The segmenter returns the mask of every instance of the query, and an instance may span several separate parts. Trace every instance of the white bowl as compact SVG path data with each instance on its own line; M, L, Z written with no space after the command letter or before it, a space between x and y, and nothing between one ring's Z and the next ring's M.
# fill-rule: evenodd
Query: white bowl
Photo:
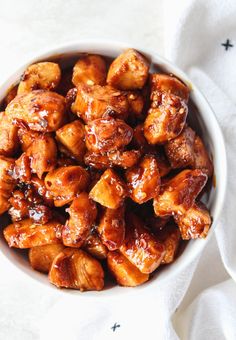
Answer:
M215 187L212 187L209 195L207 198L207 204L214 222L206 239L190 240L182 253L173 264L165 267L154 275L152 279L144 285L134 288L124 288L117 286L111 287L99 292L87 292L82 294L78 291L62 289L57 291L69 294L76 294L81 297L107 297L116 296L120 294L140 293L142 291L157 287L166 280L173 280L178 274L183 269L194 260L206 245L214 231L223 205L226 187L227 170L225 146L221 130L218 124L214 114L209 104L198 88L191 81L184 73L171 63L160 56L154 51L145 50L140 47L128 45L124 43L101 41L79 41L51 49L37 56L12 74L4 83L0 89L0 102L4 97L8 90L13 84L17 84L23 72L29 64L37 61L44 60L57 56L62 57L71 54L85 52L98 54L114 58L127 48L132 47L138 50L145 55L157 66L168 73L172 73L181 79L191 87L191 99L198 110L195 115L190 116L193 123L192 127L198 130L213 157L214 169L214 177ZM19 269L23 271L29 277L55 290L58 289L49 283L47 276L33 270L30 265L26 257L22 255L22 251L10 249L2 236L0 239L0 252ZM1 219L1 224L5 223Z

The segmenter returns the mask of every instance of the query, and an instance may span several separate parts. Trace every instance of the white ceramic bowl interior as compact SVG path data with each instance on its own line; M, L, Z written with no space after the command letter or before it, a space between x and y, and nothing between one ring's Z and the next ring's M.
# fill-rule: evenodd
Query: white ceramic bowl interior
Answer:
M0 102L4 97L11 86L18 83L21 76L26 67L34 62L48 59L54 57L61 57L82 52L94 53L113 58L120 54L127 48L132 47L138 50L149 58L152 63L152 71L159 68L168 73L172 73L181 79L191 87L191 99L194 104L190 109L189 116L191 126L196 129L203 139L213 159L214 167L214 181L215 185L212 187L206 202L214 222L206 239L190 240L182 253L173 264L164 267L154 275L152 279L144 285L135 288L123 288L115 285L100 292L87 292L82 294L78 291L62 289L64 290L57 290L64 293L74 294L85 297L103 297L115 296L132 292L139 293L144 289L149 289L154 286L158 286L166 280L173 280L180 271L194 260L203 249L209 240L216 226L223 204L226 187L227 170L226 163L226 155L223 137L219 126L212 110L208 102L199 90L183 72L153 51L148 51L136 46L131 46L124 43L118 43L103 41L80 41L51 49L45 53L39 55L12 74L0 87ZM23 271L27 276L36 280L52 289L58 289L49 283L47 276L35 271L31 268L26 256L22 256L22 250L10 249L1 235L0 240L0 252L19 269ZM4 221L1 216L0 224L4 226Z

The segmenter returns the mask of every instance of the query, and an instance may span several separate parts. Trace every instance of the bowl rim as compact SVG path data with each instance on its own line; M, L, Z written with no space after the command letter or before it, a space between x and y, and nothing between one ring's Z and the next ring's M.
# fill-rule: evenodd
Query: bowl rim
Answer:
M191 252L188 246L183 253L169 268L164 275L158 280L159 274L155 278L142 285L134 288L136 289L119 287L119 295L117 288L115 294L116 298L122 294L140 293L144 289L148 291L155 285L160 286L168 280L175 277L196 259L199 257L204 248L211 238L218 223L219 217L223 207L227 184L227 162L224 138L220 126L214 113L208 101L191 79L180 69L174 64L158 54L155 50L142 47L132 43L119 41L115 41L100 39L87 39L85 40L76 40L68 42L64 44L57 44L49 48L45 48L37 53L31 58L24 63L8 76L1 86L0 91L0 100L2 100L11 87L18 83L20 74L32 63L52 57L75 52L80 53L94 53L106 55L107 51L112 54L112 50L118 50L121 52L128 48L134 48L151 59L158 60L158 64L161 64L186 83L189 84L199 100L197 104L202 103L207 109L207 115L201 112L200 115L204 122L207 126L211 125L211 129L217 137L217 142L214 147L220 168L221 175L217 182L217 190L215 193L215 211L213 223L206 239L200 239L189 242L194 242L191 247ZM113 295L114 290L117 286L113 288L99 292L87 292L83 294L76 290L66 289L56 289L51 283L45 284L41 278L31 274L35 271L30 267L30 272L26 269L24 265L20 265L15 261L11 260L4 250L0 248L0 253L16 268L23 274L34 281L48 288L52 291L62 294L70 294L88 298L101 297L103 298L109 295Z

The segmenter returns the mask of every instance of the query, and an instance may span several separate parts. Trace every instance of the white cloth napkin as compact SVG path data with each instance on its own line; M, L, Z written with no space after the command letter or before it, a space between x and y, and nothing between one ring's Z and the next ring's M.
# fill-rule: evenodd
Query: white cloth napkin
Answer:
M164 3L165 14L164 18L165 30L166 57L182 68L199 87L208 99L213 108L223 130L227 147L227 151L229 170L229 186L225 205L221 220L212 239L202 254L198 264L198 258L173 281L161 286L156 285L155 289L148 289L140 295L134 295L117 299L113 298L108 301L87 301L83 299L64 298L51 309L42 323L41 340L48 340L52 338L61 339L97 340L116 339L125 340L130 338L135 339L189 339L193 340L216 339L236 339L236 286L234 281L236 277L236 235L234 228L236 217L233 194L236 193L234 174L236 167L236 109L235 104L236 98L234 94L236 86L236 1L230 0L221 2L216 0L191 0L173 1L169 0Z

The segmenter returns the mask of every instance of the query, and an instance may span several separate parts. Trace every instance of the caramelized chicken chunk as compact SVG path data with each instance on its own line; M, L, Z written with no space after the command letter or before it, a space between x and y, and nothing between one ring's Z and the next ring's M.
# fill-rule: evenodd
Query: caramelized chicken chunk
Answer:
M87 55L80 57L80 58L75 65L73 69L73 73L72 80L73 83L76 87L79 83L83 83L89 85L105 85L106 81L106 63L104 59L100 56L98 55Z
M198 136L195 137L193 149L194 149L194 161L192 167L198 169L205 171L208 176L211 177L213 173L213 166L212 162L204 145L200 137Z
M17 180L21 183L29 183L31 179L31 172L30 163L30 159L26 153L24 153L15 161L15 165L13 173L13 178Z
M127 185L129 190L130 196L134 202L141 204L157 196L160 190L160 176L158 167L158 163L155 157L151 155L148 155L143 158L139 164L132 168L126 171L126 175Z
M148 77L149 67L149 63L144 56L139 53L133 49L128 49L123 53L118 56L112 63L110 66L107 77L107 83L112 86L113 86L122 90L129 90L140 89L144 86L146 82Z
M7 116L5 112L0 112L0 155L10 157L14 155L18 148L18 141L17 128L11 121Z
M92 227L97 215L97 211L96 204L91 200L86 192L82 192L74 199L68 210L70 217L63 229L62 234L62 238L64 245L72 247L78 247L78 248L82 245L89 235Z
M50 244L54 244L61 243L61 230L62 226L59 222L55 220L51 220L51 221L43 225L39 225L34 223L31 219L25 219L18 222L11 224L4 229L3 233L6 240L9 246L9 247L22 248L20 249L26 248L30 248L43 245Z
M19 221L27 217L28 217L29 211L29 205L27 200L23 192L19 190L17 190L13 192L12 196L9 200L11 207L8 211L9 215L10 215L13 222Z
M213 168L212 163L205 147L200 137L196 135L196 134L190 127L186 127L179 136L172 140L168 142L165 146L165 150L172 167L173 168L180 168L190 166L191 168L204 170L209 177L211 177L213 172Z
M59 207L64 205L68 203L74 199L81 191L85 190L89 183L89 175L85 169L79 166L68 166L66 167L61 167L51 171L46 175L45 180L45 184L46 188L49 192L49 194L53 197L55 206Z
M93 167L97 169L106 169L113 166L117 166L122 168L125 169L129 168L135 165L138 161L141 155L140 151L138 150L129 150L125 151L114 151L106 154L102 154L95 152L88 151L85 155L84 160L85 164Z
M56 144L53 137L45 135L41 135L33 141L28 148L25 154L29 157L30 161L31 172L36 173L39 178L41 179L44 173L47 172L51 171L56 167L57 159L57 149Z
M139 269L135 266L124 256L119 252L118 251L108 252L108 259L107 261L109 270L110 270L119 285L129 287L134 287L142 284L147 281L148 281L149 277L149 274L142 273Z
M141 154L142 153L138 150L128 150L126 151L116 151L108 153L107 155L109 159L109 160L113 166L118 166L124 169L130 168L134 166L139 161Z
M99 152L103 153L115 151L121 149L131 142L131 138L132 140L133 131L131 127L127 125L124 121L117 119L111 118L105 119L97 119L91 122L85 127L86 131L86 145L88 149L94 152Z
M116 209L121 206L127 194L126 184L121 180L114 170L111 169L107 169L100 178L99 180L92 189L89 194L90 198L97 202L105 207L112 209Z
M46 207L44 200L35 190L32 185L27 185L24 190L18 190L20 189L14 191L12 196L9 200L11 207L8 212L13 222L19 221L25 218L30 217L35 224L44 224L48 222L53 217L53 213L51 209L47 205Z
M51 90L55 89L58 85L60 81L61 77L61 71L59 65L55 63L51 62L38 62L40 63L33 64L28 67L21 78L18 88L18 94L22 94L30 92L34 90L42 89L45 90Z
M101 264L97 260L93 258L85 252L81 250L77 249L71 249L67 248L57 255L52 264L49 274L49 278L50 282L58 287L63 287L68 288L79 289L80 291L97 290L102 290L104 285L104 273Z
M178 224L181 234L182 238L186 240L198 238L204 238L207 236L211 223L211 218L209 213L203 203L199 202L200 203L196 203L182 215L177 215L175 218L177 224Z
M124 242L120 248L120 252L144 274L148 274L153 272L161 263L164 257L165 253L165 246L153 235L150 232L136 216L132 214L128 214L126 221L126 234Z
M85 131L84 124L82 123L78 120L77 120L65 125L58 130L56 131L56 135L57 139L61 144L64 148L63 149L64 153L68 153L68 155L72 156L78 161L81 163L86 150L85 145Z
M185 102L179 97L175 96L171 94L162 94L162 103L157 107L153 107L149 109L147 118L144 123L144 134L147 140L151 144L161 144L166 142L178 136L181 132L185 124L188 111L188 108Z
M123 206L116 209L112 209L106 208L104 211L99 223L97 230L100 235L102 241L110 251L111 250L119 249L123 242L125 237L125 229L124 212L124 208Z
M144 99L142 95L137 91L131 91L127 93L127 98L129 105L129 109L130 113L137 117L138 118L142 118L142 114L144 106Z
M53 206L53 201L51 196L50 195L50 194L46 188L45 183L43 179L39 179L37 176L33 175L31 179L31 183L33 187L35 192L40 196L41 196L44 202L49 206Z
M135 147L145 151L154 150L154 147L148 144L148 143L144 135L144 128L143 124L140 124L136 126L133 131L133 138L132 143L134 146Z
M89 151L87 151L84 157L84 161L86 165L90 166L99 170L107 169L108 168L112 166L112 165L107 154L103 154L95 152Z
M21 126L18 130L18 135L21 146L22 151L26 151L29 147L33 141L41 135L39 132L33 131L28 128L26 127L28 126Z
M15 181L12 177L11 175L13 171L14 167L14 160L10 158L7 158L3 156L0 156L0 214L2 214L6 211L7 211L10 206L9 199L15 186Z
M43 90L36 90L31 92L16 96L7 106L5 112L9 119L13 120L17 119L21 120L28 125L29 129L44 132L48 132L57 130L63 123L64 119L65 105L65 99L57 93Z
M154 200L154 210L157 216L178 215L184 214L186 210L188 210L193 205L196 198L201 191L205 185L207 181L207 175L202 171L197 169L195 170L184 170L180 173L162 185L161 192Z
M108 251L107 247L103 244L98 235L94 232L92 232L87 238L84 243L83 246L84 249L94 257L101 260L105 259L107 256Z
M183 82L176 78L176 77L164 74L152 74L150 75L151 97L151 101L155 101L157 96L158 96L162 93L168 93L173 94L181 98L187 102L189 97L189 89Z
M179 136L169 141L165 144L165 151L170 163L172 168L182 168L193 165L194 160L194 155L193 148L195 137L195 132L189 127L185 127Z
M164 244L166 250L165 255L162 261L162 264L168 264L174 261L180 242L180 232L178 228L178 227L173 224L167 224L163 229L156 233L155 234L160 241Z
M63 251L65 247L64 246L63 244L49 244L47 245L39 246L31 248L29 251L29 260L32 267L32 268L36 270L44 273L48 273L51 267L52 263L54 259L59 253Z
M126 94L122 92L107 85L103 86L98 85L90 86L81 83L77 85L77 94L75 102L72 104L71 108L72 112L77 114L79 118L83 119L85 123L87 123L95 119L110 116L114 116L117 118L125 119L129 111L129 103Z

